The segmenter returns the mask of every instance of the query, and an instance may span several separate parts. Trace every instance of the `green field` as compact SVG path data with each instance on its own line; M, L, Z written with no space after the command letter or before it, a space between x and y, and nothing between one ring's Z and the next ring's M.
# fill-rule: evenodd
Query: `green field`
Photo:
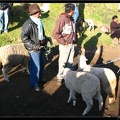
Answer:
M83 45L87 42L88 42L87 46L94 46L95 43L96 45L96 40L98 46L102 45L106 45L108 46L112 45L112 40L110 37L110 35L108 35L98 29L100 24L104 25L109 27L110 22L111 22L113 14L114 15L118 15L119 18L118 5L118 3L79 3L80 13L80 17L83 17L83 15L85 19L87 19L89 18L94 20L95 24L95 32L86 30L84 37L79 37L79 45ZM21 43L20 35L21 29L22 24L27 20L29 16L25 11L21 5L20 3L14 3L14 4L11 10L10 17L9 29L9 33L2 33L0 36L0 46L2 46L6 44ZM43 12L42 15L42 19L46 33L46 35L51 37L52 38L53 38L52 34L55 24L56 20L59 16L60 13L64 11L64 4L66 3L50 3L50 8L49 12ZM37 3L41 6L43 4L41 3ZM57 43L53 41L54 44L57 45Z

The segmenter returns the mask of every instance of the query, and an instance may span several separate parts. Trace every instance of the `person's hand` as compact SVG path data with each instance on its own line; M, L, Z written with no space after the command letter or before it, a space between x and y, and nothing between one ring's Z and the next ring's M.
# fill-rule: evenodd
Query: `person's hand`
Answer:
M40 46L38 46L38 50L39 50L43 47Z
M64 45L68 45L68 41L67 43L66 41Z
M8 9L9 10L10 10L9 6Z
M79 45L76 44L72 44L76 47Z

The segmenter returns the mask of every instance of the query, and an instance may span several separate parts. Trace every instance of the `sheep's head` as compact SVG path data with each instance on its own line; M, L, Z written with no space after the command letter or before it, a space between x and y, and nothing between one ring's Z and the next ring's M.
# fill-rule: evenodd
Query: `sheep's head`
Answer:
M78 69L82 69L87 66L86 60L87 61L88 60L84 55L80 55L78 58Z

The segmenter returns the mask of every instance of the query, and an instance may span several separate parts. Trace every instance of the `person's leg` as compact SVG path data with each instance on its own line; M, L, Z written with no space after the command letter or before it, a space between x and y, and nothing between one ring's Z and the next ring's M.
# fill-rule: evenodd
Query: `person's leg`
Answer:
M68 57L69 57L68 63L69 62L71 62L66 64L68 65L66 66L71 67L71 64L73 64L73 56L74 58L73 53L73 48L71 49L71 46L70 44L66 46L60 44L59 47L59 60L58 61L59 65L57 77L58 81L57 79L58 84L62 82L63 78L63 71L65 67L65 65L67 61ZM70 56L68 56L69 54L70 53ZM71 50L71 52L70 52L70 48Z
M75 52L74 45L72 43L71 45L69 44L71 50L70 55L68 60L67 67L68 67L72 70L75 70L74 65L74 56Z
M59 66L58 71L57 78L60 80L64 79L63 78L63 72L65 64L67 60L69 48L69 46L65 46L60 44L59 47L59 57L58 64L59 64L58 68Z
M30 86L34 88L35 87L39 85L39 80L40 66L40 53L35 52L31 52L30 55Z
M4 13L3 10L0 10L0 35L2 33L3 25L3 17Z
M44 80L43 81L44 71L45 60L44 55L44 51L45 50L41 49L40 54L40 71L39 78L39 82L43 82Z
M4 10L4 32L8 32L8 28L9 20L9 9L5 9L7 10Z

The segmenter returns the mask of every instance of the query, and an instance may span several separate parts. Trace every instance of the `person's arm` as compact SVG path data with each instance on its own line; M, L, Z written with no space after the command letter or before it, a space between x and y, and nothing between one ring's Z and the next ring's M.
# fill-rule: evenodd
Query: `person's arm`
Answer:
M58 19L55 26L53 33L53 35L57 42L63 45L67 44L66 43L66 42L62 35L63 28L64 24L62 20Z
M21 39L25 46L28 50L37 50L41 49L41 48L40 44L35 43L31 38L30 36L31 32L30 32L32 28L31 28L30 24L25 24L22 26L21 33Z
M120 23L113 22L112 25L113 28L116 29L120 27Z

